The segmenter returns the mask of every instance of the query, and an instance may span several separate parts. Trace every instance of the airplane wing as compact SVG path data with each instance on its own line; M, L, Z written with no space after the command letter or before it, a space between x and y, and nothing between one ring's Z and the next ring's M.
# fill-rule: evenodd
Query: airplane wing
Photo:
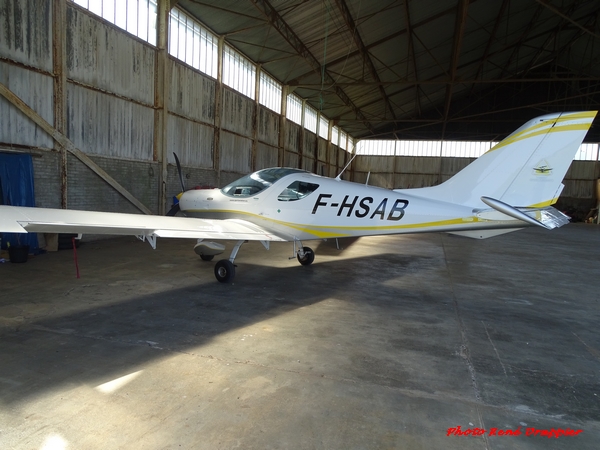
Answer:
M267 230L247 221L234 219L223 220L159 216L136 214L115 213L88 211L6 206L0 205L0 232L21 233L33 232L38 233L67 233L90 234L129 235L148 237L190 238L199 239L232 240L284 241L287 240Z

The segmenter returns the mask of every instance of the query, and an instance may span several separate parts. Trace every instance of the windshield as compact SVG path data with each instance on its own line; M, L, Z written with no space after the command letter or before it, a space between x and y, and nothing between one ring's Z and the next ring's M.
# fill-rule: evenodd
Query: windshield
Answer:
M243 177L233 182L221 189L223 194L234 197L248 197L253 196L261 192L285 176L295 173L306 173L306 171L300 169L284 168L272 168L261 170Z

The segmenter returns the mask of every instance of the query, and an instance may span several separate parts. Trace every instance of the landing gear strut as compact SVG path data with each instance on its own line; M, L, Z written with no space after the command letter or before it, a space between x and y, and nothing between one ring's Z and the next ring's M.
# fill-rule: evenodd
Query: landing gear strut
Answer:
M294 240L294 253L296 257L300 264L307 266L313 263L315 256L314 251L309 247L304 246L300 240ZM290 259L294 259L293 255Z

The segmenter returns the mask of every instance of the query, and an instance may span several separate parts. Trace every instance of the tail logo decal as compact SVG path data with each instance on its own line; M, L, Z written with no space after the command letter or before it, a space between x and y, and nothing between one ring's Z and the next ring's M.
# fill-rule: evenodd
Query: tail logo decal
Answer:
M551 175L553 169L552 169L547 161L543 160L539 162L538 162L534 168L533 169L535 175L541 175L546 176Z

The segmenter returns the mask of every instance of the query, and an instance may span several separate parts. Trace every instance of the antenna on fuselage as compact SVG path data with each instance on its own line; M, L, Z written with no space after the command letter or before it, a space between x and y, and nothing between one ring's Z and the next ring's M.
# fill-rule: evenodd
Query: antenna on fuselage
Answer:
M370 176L370 172L371 173L369 170L365 184L367 187L368 185L369 180Z
M339 181L341 180L341 176L348 167L352 162L357 155L356 152L351 159L342 170L338 176L335 179Z

